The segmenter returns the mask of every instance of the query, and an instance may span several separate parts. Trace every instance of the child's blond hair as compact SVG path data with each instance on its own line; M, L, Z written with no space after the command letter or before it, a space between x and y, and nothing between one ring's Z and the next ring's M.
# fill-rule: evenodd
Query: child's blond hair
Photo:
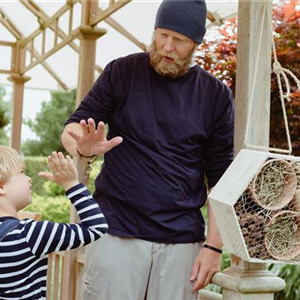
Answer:
M17 174L20 170L20 166L25 168L25 163L22 158L17 151L11 148L6 146L0 145L0 184L3 184L9 181L10 177Z

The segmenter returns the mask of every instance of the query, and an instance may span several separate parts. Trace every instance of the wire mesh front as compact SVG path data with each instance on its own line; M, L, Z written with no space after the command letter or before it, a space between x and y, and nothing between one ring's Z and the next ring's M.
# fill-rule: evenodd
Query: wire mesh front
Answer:
M264 164L261 169L251 181L234 206L234 209L238 218L240 228L244 238L250 258L254 258L264 260L273 260L287 262L300 262L300 162L269 158Z

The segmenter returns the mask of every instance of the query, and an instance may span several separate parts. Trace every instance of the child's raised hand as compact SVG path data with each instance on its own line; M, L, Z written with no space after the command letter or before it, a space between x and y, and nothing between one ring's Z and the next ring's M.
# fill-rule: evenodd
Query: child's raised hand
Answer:
M43 172L39 172L39 174L38 175L44 178L54 182L60 185L66 190L67 190L79 183L78 178L78 173L70 157L70 156L67 155L65 159L64 155L60 152L53 152L48 158L48 162L50 167L52 171L52 173Z

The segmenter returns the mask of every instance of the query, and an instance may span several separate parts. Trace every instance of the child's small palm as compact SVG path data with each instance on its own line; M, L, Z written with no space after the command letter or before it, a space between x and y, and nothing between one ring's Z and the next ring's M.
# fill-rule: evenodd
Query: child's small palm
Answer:
M53 152L51 156L48 157L48 159L49 165L52 171L52 173L40 172L39 175L46 179L50 180L58 184L59 184L66 190L70 188L78 183L78 173L70 157L70 156L67 155L65 159L64 155L60 152L58 153L54 152Z

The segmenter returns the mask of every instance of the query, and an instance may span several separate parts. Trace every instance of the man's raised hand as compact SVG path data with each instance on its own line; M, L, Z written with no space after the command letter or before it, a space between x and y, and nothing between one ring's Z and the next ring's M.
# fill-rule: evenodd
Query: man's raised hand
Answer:
M113 148L118 145L123 141L122 137L115 137L108 141L105 135L105 126L103 122L99 122L97 128L95 123L93 119L89 118L87 121L83 120L80 121L82 131L82 135L77 133L71 129L67 129L67 133L76 141L77 145L77 151L79 151L81 155L88 156L96 155L100 156L104 154Z

